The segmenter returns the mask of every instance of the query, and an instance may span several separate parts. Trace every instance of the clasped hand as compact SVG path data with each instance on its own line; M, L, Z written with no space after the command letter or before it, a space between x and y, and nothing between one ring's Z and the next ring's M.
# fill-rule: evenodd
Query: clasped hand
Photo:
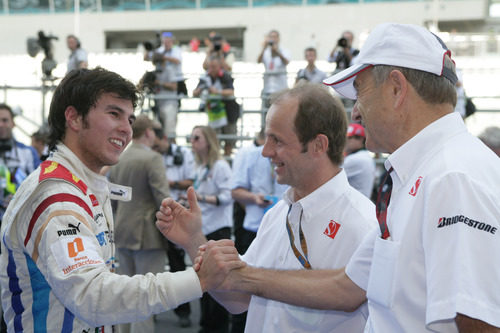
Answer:
M209 241L208 244L206 239L202 232L202 222L201 211L197 201L196 194L192 186L187 191L188 209L171 198L166 198L163 200L159 210L156 214L157 219L156 226L165 237L184 248L188 253L193 261L194 265L193 267L198 275L203 291L207 291L217 289L223 282L231 270L247 266L240 258L232 240ZM227 288L227 285L221 285L222 289Z

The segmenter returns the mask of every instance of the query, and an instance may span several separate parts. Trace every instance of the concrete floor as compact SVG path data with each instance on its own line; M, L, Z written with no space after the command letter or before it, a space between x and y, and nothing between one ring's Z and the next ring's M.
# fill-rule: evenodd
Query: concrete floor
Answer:
M155 333L169 333L173 332L186 333L197 333L200 329L199 323L200 315L200 300L195 300L190 303L191 309L191 313L190 318L192 323L191 327L185 328L181 328L178 324L178 318L174 312L175 311L169 311L156 315L156 322Z

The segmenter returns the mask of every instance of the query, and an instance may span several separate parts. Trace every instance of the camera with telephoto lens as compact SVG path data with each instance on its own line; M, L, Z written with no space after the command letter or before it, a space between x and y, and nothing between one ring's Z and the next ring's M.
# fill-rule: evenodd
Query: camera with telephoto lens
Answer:
M10 139L0 139L0 154L4 154L6 152L11 150L13 146L12 144L12 140Z
M155 37L156 38L152 41L149 40L142 43L144 47L147 51L152 51L155 49L160 47L162 43L161 36L162 35L158 32L156 32Z
M177 147L173 153L173 161L174 165L178 166L182 165L184 161L182 152L180 146L177 146Z
M151 61L155 66L157 72L161 71L161 67L163 62L163 54L159 53L154 50L158 49L162 44L162 41L160 32L156 32L154 40L149 40L142 42L143 45L148 54L149 54L149 58Z
M212 41L213 46L213 50L217 52L221 50L222 48L223 41L223 37L220 35L217 34L211 37L210 38L211 43Z
M199 111L205 111L206 105L209 95L209 88L208 84L204 81L201 81L201 82L198 87L201 91L199 96L200 102L199 107Z
M337 46L344 48L347 47L348 43L346 38L343 37L339 39L337 43Z
M51 74L53 69L56 68L57 64L53 56L53 49L52 40L58 40L58 37L53 35L47 35L42 31L38 31L38 38L28 38L27 43L27 48L28 54L32 57L36 57L41 48L44 51L45 57L42 61L42 72L46 78L50 78L53 76Z
M154 48L152 43L150 41L147 41L143 42L143 44L144 48L148 51L153 51Z

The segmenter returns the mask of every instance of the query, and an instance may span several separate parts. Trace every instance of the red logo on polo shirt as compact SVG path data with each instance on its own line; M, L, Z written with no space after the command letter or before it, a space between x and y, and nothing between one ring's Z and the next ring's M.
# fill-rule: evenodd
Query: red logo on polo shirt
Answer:
M409 193L410 195L415 196L416 196L418 190L423 178L422 176L419 176L415 184L411 189Z
M337 233L341 226L341 225L333 220L332 219L329 223L328 227L325 229L324 234L333 239L334 239Z

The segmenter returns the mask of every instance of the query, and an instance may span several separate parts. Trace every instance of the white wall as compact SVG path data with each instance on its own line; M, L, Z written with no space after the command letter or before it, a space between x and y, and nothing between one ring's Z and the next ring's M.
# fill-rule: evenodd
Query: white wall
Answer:
M316 46L320 58L325 58L343 30L350 29L356 34L355 45L376 24L388 21L423 25L437 18L442 21L483 20L488 17L487 0L461 0L435 1L422 1L324 5L318 6L280 6L256 8L185 10L174 10L147 12L141 11L94 13L80 13L79 18L79 27L77 32L85 49L92 53L102 53L105 49L105 31L155 30L204 29L230 27L246 27L244 39L244 61L254 61L259 53L264 35L271 29L278 29L281 34L282 45L291 50L293 59L302 59L304 48L311 45ZM26 38L35 36L39 30L59 36L59 41L55 42L55 57L58 62L65 62L68 55L65 43L65 35L75 32L74 14L41 14L15 15L0 15L0 55L26 53Z

